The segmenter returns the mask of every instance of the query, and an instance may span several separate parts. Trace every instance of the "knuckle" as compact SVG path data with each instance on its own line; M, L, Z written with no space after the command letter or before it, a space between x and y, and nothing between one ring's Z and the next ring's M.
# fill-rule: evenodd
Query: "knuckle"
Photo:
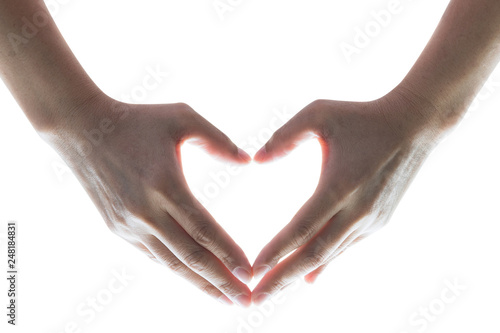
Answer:
M228 135L227 135L221 131L217 129L218 138L222 141L226 143L231 145L231 149L235 149L237 152L237 148L238 148L236 145L232 144L232 140L230 139Z
M168 124L172 125L168 128L172 131L175 132L179 135L185 134L185 131L191 126L188 126L194 122L199 115L190 106L185 103L176 103L172 105L172 121Z
M278 291L282 289L286 286L286 283L281 279L277 279L273 281L269 284L269 291Z
M268 145L272 145L279 142L283 140L284 136L284 127L282 127L274 132L271 136L267 143Z
M315 123L317 123L324 120L322 116L327 109L328 109L330 101L323 99L319 99L314 101L307 107L307 116L311 118Z
M310 104L303 110L307 113L303 115L309 119L309 120L312 125L316 130L320 136L327 139L330 128L327 124L331 123L330 122L331 115L329 115L329 111L331 106L331 101L323 99L319 99L314 101Z
M314 235L314 231L312 227L308 224L303 223L298 226L296 230L293 238L296 246L299 247L301 246L311 239Z
M307 253L306 251L304 258L303 257L304 268L307 269L318 267L325 262L327 258L325 257L324 253L323 253L319 251L308 251Z
M206 284L200 287L200 289L205 293L211 296L217 296L221 293L220 292L217 288L210 284Z
M183 271L183 266L182 262L176 259L171 259L169 260L164 260L165 263L168 268L174 272L179 274L180 273Z
M183 112L193 112L194 110L187 104L183 102L178 102L180 103L175 103L175 107L179 110Z
M224 145L225 149L231 154L235 156L237 156L239 151L238 146L235 144L233 142L226 134L221 132L217 130L216 134L217 140L221 142L220 143Z
M209 225L205 223L203 223L199 225L193 230L193 234L192 236L195 241L199 244L205 247L209 247L212 246L215 242L216 238L215 234L215 230Z
M202 272L208 269L209 265L208 260L208 258L203 249L198 249L193 251L188 255L186 256L184 260L187 266L198 272Z
M334 240L333 236L329 233L325 234L323 234L316 238L314 244L314 246L316 246L320 248L326 248L330 246L334 241Z
M239 256L244 257L244 256L243 252L231 250L226 251L225 249L221 249L221 253L218 253L217 257L223 262L225 266L231 269L231 270L239 265L239 263L238 258L241 257Z
M311 102L309 106L313 109L316 109L321 108L326 106L328 101L324 99L317 99L312 102Z
M171 179L168 185L168 186L161 194L164 200L171 205L179 206L183 204L186 200L187 199L185 194L181 191L175 190L175 189L180 187L180 182L174 179Z
M196 207L194 202L190 202L188 200L191 200L190 195L186 193L183 197L181 202L179 202L177 209L179 210L182 215L186 218L191 220L199 224L203 223L204 219L203 215L198 208L199 207ZM188 204L185 202L189 202L190 203Z
M219 285L218 288L221 292L227 295L235 295L235 287L233 283L229 281L226 281Z

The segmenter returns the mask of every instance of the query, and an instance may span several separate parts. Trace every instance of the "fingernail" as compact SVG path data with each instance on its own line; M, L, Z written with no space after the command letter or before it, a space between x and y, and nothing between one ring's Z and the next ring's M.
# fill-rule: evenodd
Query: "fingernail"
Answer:
M234 298L234 301L239 305L243 307L247 307L250 306L251 302L251 298L249 295L241 294Z
M244 162L248 162L252 160L252 158L244 151L240 148L238 148L238 155Z
M254 276L256 279L260 278L265 275L269 270L270 272L271 267L268 265L263 265L256 267L254 270Z
M268 293L262 293L260 294L259 294L253 299L253 303L257 305L259 305L266 301L268 299L269 299L271 295Z
M234 269L233 273L238 279L244 283L248 283L252 280L252 276L250 272L247 270L241 267L236 267L238 268Z
M225 305L233 305L233 303L227 296L223 295L221 295L218 299L219 302Z

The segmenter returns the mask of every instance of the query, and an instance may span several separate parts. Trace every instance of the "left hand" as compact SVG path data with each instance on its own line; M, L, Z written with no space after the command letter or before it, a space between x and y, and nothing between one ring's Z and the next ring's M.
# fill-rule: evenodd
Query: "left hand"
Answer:
M303 275L307 282L313 282L321 271L335 258L351 246L383 227L388 221L407 188L440 136L445 126L438 120L439 111L425 101L405 92L394 90L379 100L368 102L350 102L319 100L307 106L276 132L254 158L258 162L266 162L286 154L310 133L317 137L322 147L323 162L319 183L313 195L298 212L287 226L283 229L265 246L256 259L253 268L255 277L266 274L252 292L253 302L259 304ZM290 256L279 263L280 259L295 250Z

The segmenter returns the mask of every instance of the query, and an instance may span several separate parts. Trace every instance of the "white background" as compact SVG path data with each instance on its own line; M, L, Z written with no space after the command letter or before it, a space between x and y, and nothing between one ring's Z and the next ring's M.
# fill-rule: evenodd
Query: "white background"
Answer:
M69 332L353 332L499 332L500 274L498 267L500 248L499 177L500 73L492 73L490 83L460 126L433 152L399 206L389 226L341 256L310 286L302 282L284 295L278 304L268 302L267 307L243 309L221 305L109 232L89 198L72 174L62 167L60 158L38 137L4 85L0 85L0 233L5 233L8 219L19 223L19 299L18 327L6 325L6 279L0 283L1 331L54 333ZM373 33L372 41L348 62L339 46L343 42L352 44L357 27L361 29L374 20L370 13L387 8L390 0L327 1L253 0L232 1L232 10L220 18L211 0L199 1L61 0L52 2L51 10L66 40L91 77L109 95L117 99L138 89L151 67L170 73L155 89L149 90L140 103L186 102L252 154L256 151L249 139L263 145L272 127L284 123L275 119L277 113L295 113L317 98L363 101L378 98L392 89L406 74L429 39L448 2L443 0L400 1L400 8L388 25ZM320 151L316 142L308 142L282 160L269 165L249 165L227 181L224 177L226 166L194 148L183 147L185 170L190 186L200 193L211 190L206 206L246 252L251 262L275 233L283 227L313 191L319 176ZM111 294L106 290L114 275L124 269L133 279L119 292ZM77 313L92 296L109 302L91 318ZM466 286L449 304L439 300L443 292L451 297L446 280ZM424 324L412 322L420 308L430 307L438 314ZM6 249L3 237L0 257L2 270L6 271ZM220 185L216 185L213 174L218 174Z

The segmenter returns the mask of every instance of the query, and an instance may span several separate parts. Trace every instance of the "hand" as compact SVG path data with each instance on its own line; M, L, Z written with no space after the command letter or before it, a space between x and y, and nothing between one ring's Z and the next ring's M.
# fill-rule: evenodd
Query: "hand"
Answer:
M348 248L378 230L386 224L411 181L436 142L440 132L435 111L430 104L404 93L395 90L383 98L370 102L349 102L318 100L307 106L276 132L254 158L258 162L266 162L286 154L311 134L317 137L321 145L323 158L319 183L313 195L298 212L287 226L283 229L265 246L256 259L253 268L256 277L268 272L252 292L253 301L259 304L304 274L306 281L313 282L329 263ZM290 256L278 263L280 259L295 250Z
M107 98L99 97L67 113L72 118L62 122L45 137L58 151L82 184L112 231L144 252L152 259L168 267L210 295L230 304L234 302L246 306L250 304L250 289L231 273L235 273L245 282L251 279L251 266L241 249L192 195L183 176L180 155L180 145L187 139L193 139L209 152L230 162L247 163L252 159L241 150L225 135L185 104L151 105L130 105L114 101Z

